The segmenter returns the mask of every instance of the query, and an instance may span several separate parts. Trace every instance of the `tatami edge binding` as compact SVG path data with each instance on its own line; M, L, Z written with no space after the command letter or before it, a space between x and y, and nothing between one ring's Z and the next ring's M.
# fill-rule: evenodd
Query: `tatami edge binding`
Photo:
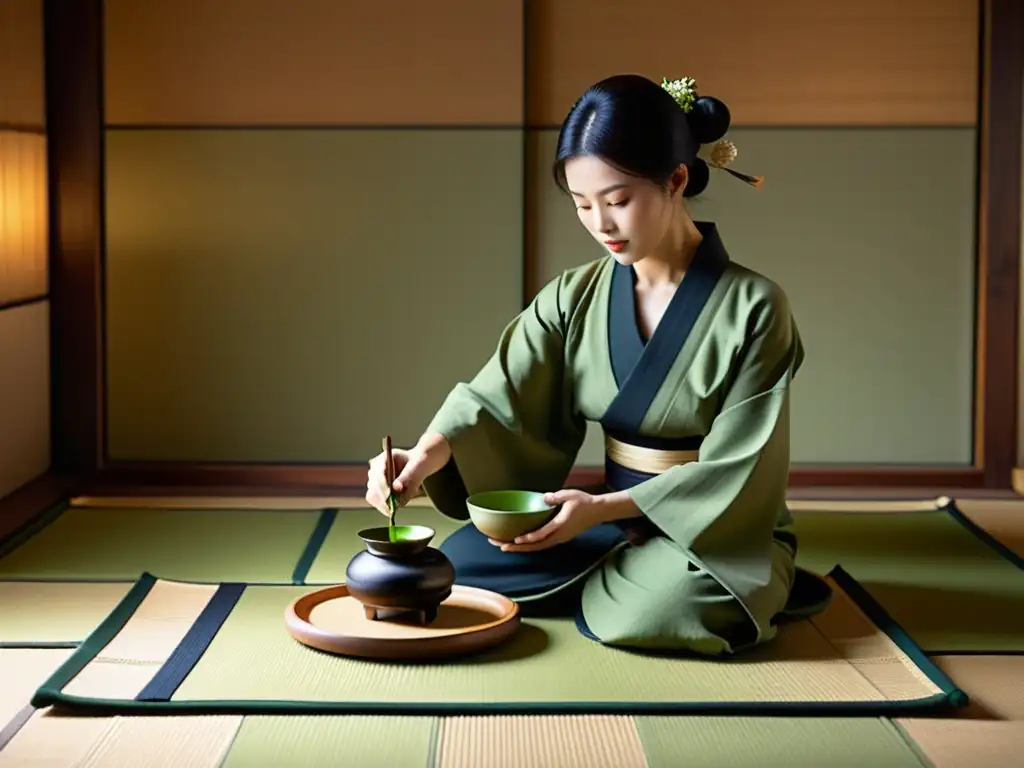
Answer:
M915 716L968 706L969 698L925 653L890 615L850 574L837 565L828 574L845 593L941 692L917 699L901 700L838 702L677 702L639 703L615 701L585 702L511 702L489 703L453 702L320 702L296 700L214 700L154 701L75 696L62 691L125 627L159 578L145 572L113 610L34 694L30 703L37 708L61 705L72 711L112 715L176 713L181 714L231 714L242 715L331 714L450 715L573 714L653 715L676 714L822 716L826 715L878 717ZM190 584L198 582L165 580L171 583ZM295 585L275 584L266 586L285 588Z
M918 498L897 498L889 497L837 499L787 499L786 504L790 511L844 514L854 512L864 514L896 514L912 512L927 512L942 511L951 501L951 497L943 495L934 497Z
M242 583L224 583L219 586L179 643L165 661L158 671L136 696L139 701L168 702L205 652L237 604L247 586Z
M0 558L7 556L54 522L66 511L71 508L68 500L64 499L43 509L19 527L0 539Z
M313 531L293 571L291 581L293 585L305 585L309 573L329 534L337 517L339 509L335 508L327 508L322 510L316 526Z
M942 509L982 542L1018 568L1024 571L1024 558L1019 555L1004 544L961 510L953 499L949 499L949 504Z
M42 708L59 703L64 695L60 690L79 674L113 639L125 626L157 582L157 578L150 573L143 573L131 588L111 611L94 629L68 658L54 672L33 695L31 704L37 708Z
M943 495L930 500L878 499L867 499L824 501L810 500L788 501L787 505L792 512L819 512L827 514L869 514L894 515L915 512L939 512L946 513L982 542L1018 568L1024 570L1024 558L1016 553L960 509L954 497Z
M81 645L81 641L4 641L0 640L0 649L44 650L53 649L73 649L77 648Z
M58 584L136 584L138 577L112 578L87 577L83 578L64 576L0 576L0 583Z
M0 497L0 547L13 538L22 534L24 530L37 524L40 518L44 518L56 508L66 503L76 485L75 478L48 470L1 496Z
M943 698L955 709L965 708L970 703L967 693L960 689L944 671L931 659L908 633L860 583L840 565L835 565L828 574L877 627L893 641L931 682L940 688Z

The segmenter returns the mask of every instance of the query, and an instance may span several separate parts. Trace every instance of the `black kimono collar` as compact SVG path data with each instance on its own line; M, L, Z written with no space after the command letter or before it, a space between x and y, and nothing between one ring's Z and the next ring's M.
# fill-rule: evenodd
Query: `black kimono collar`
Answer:
M694 223L702 235L702 240L689 267L652 336L645 345L639 329L635 293L636 273L631 266L614 264L609 301L608 322L609 351L613 374L619 392L602 421L605 428L617 433L635 433L688 337L729 262L729 258L715 223L699 221Z

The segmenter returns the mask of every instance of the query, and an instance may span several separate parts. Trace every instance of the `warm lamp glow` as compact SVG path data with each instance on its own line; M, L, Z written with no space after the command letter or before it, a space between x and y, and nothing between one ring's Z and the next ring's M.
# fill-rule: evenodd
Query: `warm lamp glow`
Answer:
M44 295L47 291L48 218L46 160L46 138L43 134L12 131L0 131L0 306Z

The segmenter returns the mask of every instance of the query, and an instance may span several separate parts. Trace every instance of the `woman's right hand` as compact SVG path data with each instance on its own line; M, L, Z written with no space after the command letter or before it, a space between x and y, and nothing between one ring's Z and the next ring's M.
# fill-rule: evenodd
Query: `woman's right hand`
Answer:
M392 448L392 457L396 477L392 488L399 496L398 505L403 506L411 499L422 494L422 483L426 478L444 467L451 455L447 441L441 436L427 436L411 449ZM385 471L385 454L381 452L370 460L368 473L366 499L368 504L390 518L391 513L388 505L389 491Z

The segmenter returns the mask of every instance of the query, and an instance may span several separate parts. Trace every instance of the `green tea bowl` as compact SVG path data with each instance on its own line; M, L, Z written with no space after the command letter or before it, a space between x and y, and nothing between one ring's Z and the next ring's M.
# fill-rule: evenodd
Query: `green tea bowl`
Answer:
M407 526L400 525L392 527L382 526L362 530L357 534L369 552L386 557L397 557L413 555L426 549L435 534L435 530L429 527L419 525Z
M545 502L543 493L529 491L509 490L498 490L473 494L467 500L467 507L471 521L480 532L492 539L504 542L510 542L519 536L538 529L548 522L557 513L557 505L552 505Z

